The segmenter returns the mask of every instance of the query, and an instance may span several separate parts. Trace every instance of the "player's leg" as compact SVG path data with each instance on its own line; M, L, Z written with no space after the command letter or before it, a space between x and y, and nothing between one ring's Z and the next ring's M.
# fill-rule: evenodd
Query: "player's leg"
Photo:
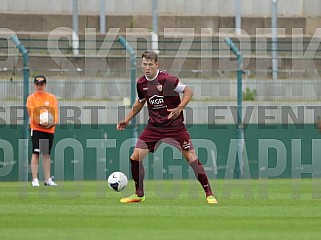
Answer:
M44 154L43 157L43 169L45 177L44 184L46 186L57 186L59 185L55 183L50 176L51 168L51 163L50 154Z
M122 198L120 201L124 203L136 202L140 202L145 200L144 189L143 180L144 182L144 169L142 161L146 157L149 152L153 152L155 148L156 144L159 140L160 136L157 131L153 131L150 129L146 128L139 137L138 142L137 140L136 146L133 153L130 158L132 176L135 183L135 194L125 198Z
M43 154L43 169L44 173L45 181L49 179L50 177L50 166L51 164L50 159L50 155L48 154Z
M192 168L197 179L199 181L203 188L207 196L213 195L210 184L208 180L208 178L204 168L202 164L198 159L197 154L196 156L195 150L182 150L182 152L185 158L189 164L191 168Z
M144 184L143 184L145 172L144 171L144 167L142 163L143 159L145 158L149 151L147 148L135 148L133 153L130 158L131 170L132 175L135 185L135 193L128 197L122 198L119 202L126 203L140 202L145 200L144 189Z
M218 203L213 195L209 181L207 175L203 166L200 161L199 161L194 149L191 141L190 136L186 128L183 129L174 133L171 131L167 131L169 132L165 135L173 139L173 143L169 143L177 147L181 150L183 155L189 164L191 168L192 168L197 179L200 183L203 188L206 195L207 202L210 203Z
M38 178L38 174L39 160L39 154L35 153L32 154L31 163L32 179L34 179Z
M182 152L185 158L189 164L191 168L192 168L197 179L203 188L206 195L207 202L210 204L215 204L218 202L217 201L213 195L209 181L207 175L203 166L201 162L199 161L194 149L193 150L187 149L189 150L182 150Z
M45 176L44 185L47 186L57 186L59 185L55 183L50 176L50 163L51 165L50 155L47 154L43 156L43 167Z
M57 185L51 178L51 160L50 155L53 144L54 134L50 133L43 133L43 139L41 139L40 144L40 149L43 154L43 168L45 180L44 181L44 185L47 186L57 186Z
M38 175L39 159L39 154L37 153L33 153L31 159L31 164L32 180L32 186L34 187L38 187L39 185Z
M139 148L135 148L133 153L130 158L131 168L132 176L135 183L136 194L140 197L143 197L144 195L144 188L143 184L145 172L144 171L144 167L142 162L149 152L149 151L147 148L143 149Z
M31 130L32 151L31 163L30 164L32 175L32 186L35 187L39 187L38 173L39 163L39 151L40 153L39 144L39 136L38 131Z

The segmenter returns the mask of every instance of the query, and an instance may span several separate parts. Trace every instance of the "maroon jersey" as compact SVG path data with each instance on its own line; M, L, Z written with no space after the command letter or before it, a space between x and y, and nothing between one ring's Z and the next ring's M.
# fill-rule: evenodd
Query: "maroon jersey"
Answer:
M148 109L149 114L148 127L167 127L184 128L184 121L183 112L175 119L166 119L170 113L167 109L172 109L178 107L181 102L180 96L178 92L174 91L179 83L179 79L164 71L160 70L157 77L153 80L149 80L144 76L138 79L137 84L137 91L139 99L140 100L146 99L147 103Z

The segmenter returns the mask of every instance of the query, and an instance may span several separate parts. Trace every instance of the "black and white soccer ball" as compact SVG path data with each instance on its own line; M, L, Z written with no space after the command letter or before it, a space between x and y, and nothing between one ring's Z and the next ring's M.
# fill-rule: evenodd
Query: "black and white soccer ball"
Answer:
M113 172L108 178L108 186L115 191L119 192L123 190L128 184L128 180L126 175L124 173L120 172Z
M42 125L47 125L53 121L53 117L51 113L49 111L46 111L42 112L39 116L39 124Z

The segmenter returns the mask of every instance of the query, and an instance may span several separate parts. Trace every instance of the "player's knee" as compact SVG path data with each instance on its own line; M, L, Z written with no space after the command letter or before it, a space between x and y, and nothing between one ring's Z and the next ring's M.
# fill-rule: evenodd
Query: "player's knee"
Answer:
M139 155L138 151L135 150L137 149L135 149L130 158L131 159L137 161L139 160Z
M137 160L143 160L146 156L148 153L148 149L143 149L135 148L130 158L133 160L139 161Z
M187 162L191 163L192 162L196 160L197 158L197 156L195 151L194 149L192 150L182 150L182 152Z

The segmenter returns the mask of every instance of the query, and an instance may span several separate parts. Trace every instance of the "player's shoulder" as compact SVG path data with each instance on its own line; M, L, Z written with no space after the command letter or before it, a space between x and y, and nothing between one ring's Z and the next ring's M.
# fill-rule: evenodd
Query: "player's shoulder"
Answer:
M47 92L47 94L49 97L56 98L56 97L53 93Z
M147 81L146 77L144 75L137 80L137 84L139 84L143 83Z
M47 98L51 99L52 100L57 100L56 96L52 93L48 92L46 92Z
M159 72L158 79L161 80L171 81L175 82L178 81L178 78L170 73L163 70L160 70Z
M159 80L161 78L165 79L175 77L173 75L168 72L164 70L159 70L158 76Z
M28 98L26 99L31 100L35 98L35 93L31 93L28 97Z
M175 86L178 84L179 80L176 76L172 75L172 74L165 71L160 71L159 74L159 78L158 76L159 82L160 82L164 84L165 84L165 83L170 85Z

